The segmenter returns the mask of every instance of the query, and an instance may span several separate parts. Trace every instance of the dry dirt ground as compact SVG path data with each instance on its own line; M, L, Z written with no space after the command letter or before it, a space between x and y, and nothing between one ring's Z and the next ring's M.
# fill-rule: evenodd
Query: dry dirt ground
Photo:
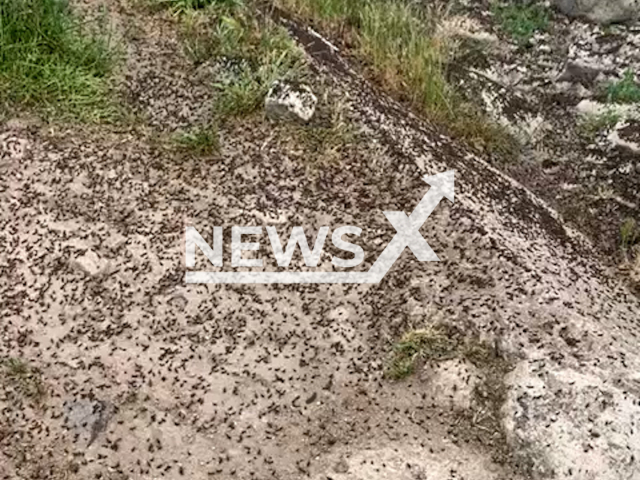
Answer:
M179 151L161 141L164 133L206 121L210 95L207 74L185 60L166 13L140 18L138 10L113 1L116 21L130 32L122 96L144 121L129 127L51 126L16 118L2 125L0 135L0 357L26 358L35 371L5 371L0 394L0 479L349 479L466 480L536 478L617 480L640 478L639 302L602 264L597 253L581 235L566 227L542 201L369 86L321 40L297 29L316 71L314 89L321 94L320 117L339 98L356 140L337 151L309 150L287 126L272 124L259 115L221 127L221 153L202 157ZM320 226L360 225L367 269L395 233L381 212L389 209L410 212L428 189L419 177L455 168L456 203L443 200L421 231L442 261L421 264L407 249L379 285L186 285L183 229L191 224L206 236L214 225L224 225L227 242L231 225L275 225L283 235L298 224L314 234ZM382 375L393 342L405 330L443 321L493 349L481 362L458 359L422 365L413 377L397 383ZM322 253L321 268L330 269L331 248ZM264 235L261 256L272 258ZM202 255L197 268L208 269Z

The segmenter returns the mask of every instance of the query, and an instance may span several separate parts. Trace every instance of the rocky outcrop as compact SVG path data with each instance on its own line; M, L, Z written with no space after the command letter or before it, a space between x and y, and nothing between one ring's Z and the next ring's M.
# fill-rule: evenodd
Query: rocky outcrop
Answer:
M595 22L606 24L616 22L624 22L637 19L640 14L640 2L637 0L552 0L558 9L568 16L577 17L583 17Z

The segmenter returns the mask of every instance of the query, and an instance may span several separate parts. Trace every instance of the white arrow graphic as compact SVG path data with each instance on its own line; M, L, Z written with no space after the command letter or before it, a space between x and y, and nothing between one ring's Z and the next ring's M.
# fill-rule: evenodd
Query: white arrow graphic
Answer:
M375 283L379 282L389 270L393 264L402 253L405 247L409 247L419 261L439 261L438 257L421 235L419 230L444 196L454 203L454 171L450 170L433 176L425 176L421 179L431 186L429 190L423 197L409 217L404 212L392 211L385 211L384 214L396 229L397 233L367 273L375 276Z
M425 176L421 179L431 186L410 215L397 211L384 211L385 216L396 229L397 233L367 272L209 272L205 271L195 272L186 272L185 277L186 283L223 283L227 284L236 283L284 283L288 284L305 283L378 283L382 279L402 253L407 246L419 261L439 261L438 257L418 231L444 197L454 203L454 171L450 170L433 176Z

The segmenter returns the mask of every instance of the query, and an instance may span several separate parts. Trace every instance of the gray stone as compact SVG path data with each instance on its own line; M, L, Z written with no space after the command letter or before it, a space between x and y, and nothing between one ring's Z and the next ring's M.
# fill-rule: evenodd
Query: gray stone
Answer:
M640 15L640 1L636 0L553 0L553 3L560 11L569 16L576 17L583 17L595 22L606 24L617 22L623 22L637 19Z
M81 399L71 400L64 403L65 424L68 428L76 432L80 437L84 437L87 442L87 447L91 445L102 431L104 431L113 413L114 409L110 403L99 400Z
M265 99L265 108L267 116L272 119L277 120L299 121L305 123L309 121L313 116L317 102L317 98L313 93L310 88L305 85L295 85L279 81L275 81L272 85Z
M585 368L581 371L566 367L549 368L545 359L521 361L507 378L508 394L503 410L506 414L504 425L508 440L519 460L530 467L530 478L537 480L552 478L560 480L581 479L616 480L624 478L638 478L640 471L634 460L635 452L640 451L640 432L635 427L640 420L640 407L636 402L638 376L618 377L598 368Z

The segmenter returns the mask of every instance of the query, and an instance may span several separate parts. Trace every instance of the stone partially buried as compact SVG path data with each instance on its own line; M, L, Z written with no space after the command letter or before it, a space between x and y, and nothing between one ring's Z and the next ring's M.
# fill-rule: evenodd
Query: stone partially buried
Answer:
M274 120L296 121L306 123L314 116L317 98L308 86L300 84L296 85L279 81L275 81L271 86L265 100L265 110L268 117Z

